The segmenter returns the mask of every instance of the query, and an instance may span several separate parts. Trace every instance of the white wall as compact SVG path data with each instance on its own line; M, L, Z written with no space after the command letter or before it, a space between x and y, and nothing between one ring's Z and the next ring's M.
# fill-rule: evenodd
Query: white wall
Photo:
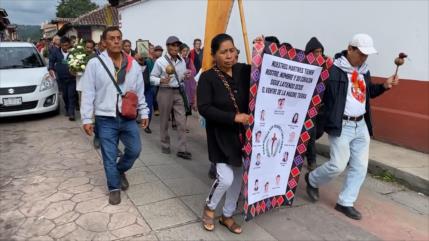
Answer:
M145 40L149 40L156 45L165 46L166 39L171 35L176 35L183 42L192 45L194 38L204 38L206 6L206 1L202 0L187 0L183 1L173 0L152 0L129 6L119 9L121 30L123 31L123 39L130 39L135 49L135 41L140 38Z
M76 29L75 28L71 28L71 29L67 31L65 35L68 37L75 36L77 37L78 35L78 33Z
M364 32L372 36L379 54L369 57L368 62L371 67L372 76L387 76L393 74L395 67L393 61L399 52L405 52L411 57L400 70L400 78L429 81L429 1L392 1L376 0L372 1L342 0L310 1L250 0L244 2L244 6L248 33L250 42L258 35L275 35L283 42L290 42L294 47L303 49L306 43L312 36L316 36L325 46L326 54L332 56L337 52L346 48L349 40L355 33ZM206 12L206 1L200 0L152 0L120 9L122 29L124 33L124 37L134 41L139 38L148 39L157 44L164 45L166 38L170 35L176 35L188 44L192 44L192 40L197 37L203 38ZM237 47L242 50L241 61L245 61L244 54L244 48L237 4L235 2L227 32L234 37Z
M100 40L100 36L101 36L104 29L105 28L97 27L92 27L91 30L91 39L96 42L99 42Z

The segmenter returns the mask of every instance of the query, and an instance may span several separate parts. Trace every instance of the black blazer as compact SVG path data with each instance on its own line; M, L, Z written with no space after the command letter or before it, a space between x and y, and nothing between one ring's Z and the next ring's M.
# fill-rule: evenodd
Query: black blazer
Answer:
M214 70L210 69L202 73L198 83L197 94L197 100L199 113L206 119L206 128L209 160L214 163L226 163L233 166L242 166L242 145L239 139L239 134L242 133L244 137L244 130L242 126L234 122L236 111L228 92L223 83ZM235 64L232 70L233 76L232 78L225 74L226 77L235 96L240 113L249 113L249 107L250 69L250 65L242 64Z
M48 69L50 70L54 70L56 72L58 80L75 80L76 78L75 76L71 74L69 70L69 66L64 57L61 51L61 48L54 48L52 52L50 52L49 57L49 65Z

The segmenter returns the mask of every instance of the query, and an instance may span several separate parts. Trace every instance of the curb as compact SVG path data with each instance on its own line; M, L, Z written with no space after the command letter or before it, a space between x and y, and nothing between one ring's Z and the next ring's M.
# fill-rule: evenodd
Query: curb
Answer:
M385 171L392 173L395 178L397 182L415 191L420 192L426 195L429 195L429 180L426 180L420 177L396 168L385 164L373 159L369 159L368 168L368 172L372 174L379 174ZM321 155L328 158L330 157L329 150L329 146L325 144L316 143L316 150L317 154Z

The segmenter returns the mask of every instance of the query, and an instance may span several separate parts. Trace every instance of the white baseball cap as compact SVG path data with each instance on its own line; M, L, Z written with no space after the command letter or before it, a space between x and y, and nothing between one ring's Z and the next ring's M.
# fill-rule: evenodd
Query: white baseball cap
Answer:
M363 54L368 55L374 54L378 52L377 51L374 47L373 40L368 34L360 33L355 35L354 35L352 39L349 44L350 46L357 47Z

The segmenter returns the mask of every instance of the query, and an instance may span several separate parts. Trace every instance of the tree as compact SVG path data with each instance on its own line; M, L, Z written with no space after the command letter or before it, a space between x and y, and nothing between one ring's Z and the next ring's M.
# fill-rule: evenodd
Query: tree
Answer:
M40 28L40 25L17 25L17 31L19 39L23 41L30 41L28 42L34 41L38 41L42 36L42 32Z
M57 6L57 10L56 15L57 17L66 18L75 18L80 16L88 12L97 8L98 8L98 5L94 3L89 0L60 0L58 5Z

